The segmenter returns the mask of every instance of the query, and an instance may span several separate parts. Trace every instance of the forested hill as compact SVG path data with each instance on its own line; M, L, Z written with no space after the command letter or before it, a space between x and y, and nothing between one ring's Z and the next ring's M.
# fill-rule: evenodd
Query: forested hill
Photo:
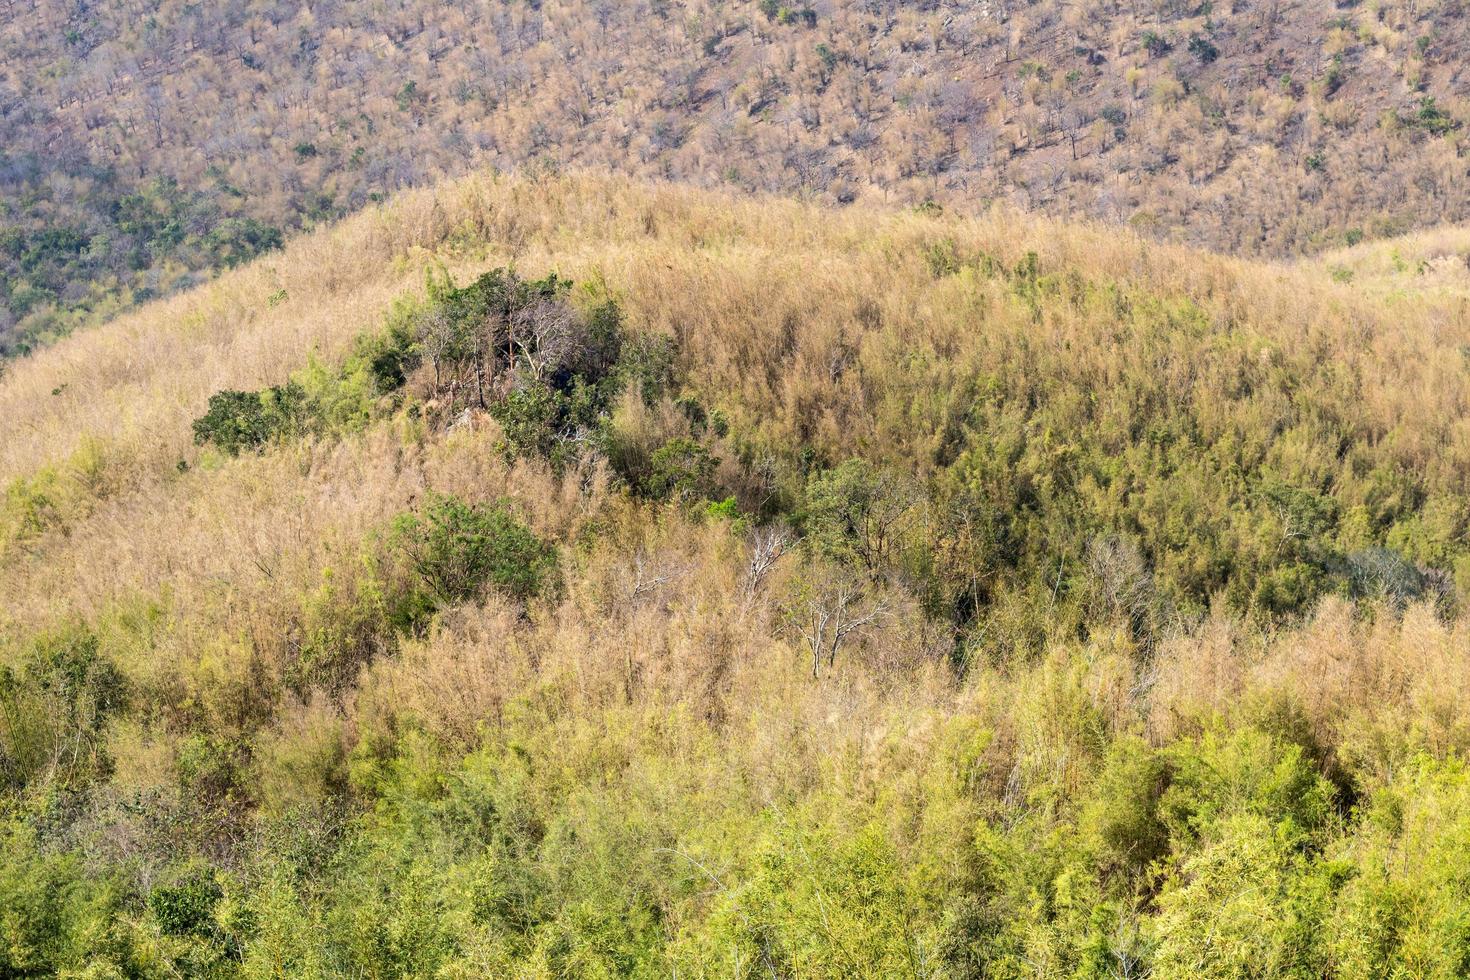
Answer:
M294 232L355 210L392 190L483 164L533 171L592 166L644 177L803 193L825 201L937 202L971 211L995 200L1050 213L1091 215L1154 235L1246 253L1287 253L1321 248L1464 216L1470 189L1464 155L1470 28L1461 0L1066 3L826 0L784 5L774 0L570 0L461 3L129 0L0 0L0 347L20 350L273 248Z
M405 193L220 276L12 363L0 390L0 976L269 978L312 977L1156 978L1462 977L1470 960L1470 318L1470 232L1450 228L1357 246L1298 263L1248 261L1032 216L818 204L614 178L483 175Z

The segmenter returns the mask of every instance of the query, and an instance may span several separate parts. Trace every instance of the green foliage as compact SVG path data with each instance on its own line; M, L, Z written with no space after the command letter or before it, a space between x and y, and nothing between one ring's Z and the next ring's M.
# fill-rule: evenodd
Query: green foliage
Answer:
M911 976L926 957L921 942L928 908L909 871L880 826L875 823L852 828L824 826L804 815L797 825L774 823L762 834L757 852L750 858L751 876L737 889L728 889L714 905L704 930L689 937L675 956L686 961L682 973L707 974L723 969L733 976L872 977Z
M558 470L575 461L588 449L596 446L614 398L629 386L641 391L649 402L661 397L671 381L672 349L664 339L627 335L618 306L605 298L584 312L570 305L571 282L554 274L540 280L524 280L511 269L495 269L461 288L446 275L429 277L429 302L410 315L416 346L433 368L435 390L445 415L461 407L486 409L503 427L506 455L549 460Z
M1417 111L1408 116L1398 115L1396 117L1400 125L1421 130L1435 136L1444 136L1460 127L1461 123L1438 106L1433 96L1425 96L1420 99Z
M1169 852L1169 829L1161 818L1158 805L1169 784L1172 768L1168 759L1139 739L1124 737L1113 744L1079 814L1079 829L1092 859L1106 872L1143 872Z
M814 477L807 488L801 521L806 534L816 549L833 557L855 563L874 573L888 570L898 559L905 540L905 534L915 518L919 498L917 488L897 473L860 459L853 459Z
M208 935L214 931L214 914L224 893L212 872L207 869L196 869L171 884L156 886L148 896L147 904L154 919L166 935L179 936Z
M299 621L294 631L297 653L284 678L289 688L304 698L314 689L340 695L355 681L357 670L394 644L391 629L396 601L399 609L426 601L392 590L392 583L384 581L380 566L385 561L367 550L355 569L324 568L318 586L302 598Z
M282 248L285 240L280 229L263 223L253 218L226 218L212 228L202 239L202 248L210 265L231 268L249 261L262 253Z
M1329 97L1337 92L1345 80L1346 70L1341 54L1336 54L1333 58L1328 70L1323 79L1323 90L1325 95Z
M556 585L557 557L554 546L542 541L513 515L505 503L473 505L449 495L433 495L419 514L403 514L394 524L391 544L409 568L413 582L410 596L400 601L411 622L442 606L477 598L487 586L517 600L525 601Z
M209 615L141 628L97 598L94 624L0 639L0 975L245 976L1462 976L1469 965L1466 740L1452 671L1436 686L1387 658L1338 667L1349 643L1377 642L1399 627L1418 664L1455 664L1452 570L1467 580L1469 514L1449 467L1427 468L1361 409L1363 386L1309 344L1281 349L1219 309L1052 269L1037 251L970 254L949 239L904 245L942 299L993 305L971 346L885 330L869 306L855 314L868 334L840 351L859 412L823 419L818 386L761 415L704 376L663 337L626 331L618 307L555 276L532 282L500 269L460 288L443 275L334 367L313 360L276 389L216 394L195 435L232 455L288 438L351 432L384 417L407 385L437 387L406 421L481 408L499 420L507 453L553 465L492 468L509 492L582 492L564 553L533 532L506 500L481 502L435 493L343 554L333 538L217 585L176 586ZM97 447L11 484L4 511L9 542L49 548L82 497L108 482ZM871 613L861 656L796 681L798 601L828 629ZM419 487L484 487L468 436L402 446ZM1322 632L1274 642L1275 630L1335 591L1365 604L1324 606ZM1056 341L1059 310L1113 332L1094 352ZM584 447L600 448L626 484L607 489L600 466L568 471ZM1213 605L1211 650L1186 632ZM1409 692L1367 703L1356 684ZM750 534L742 510L783 524Z
M56 976L141 976L147 965L140 936L134 936L127 913L136 910L136 900L121 883L108 875L92 876L79 852L47 848L27 822L6 816L0 819L0 974L9 977Z
M194 442L200 446L210 442L229 455L257 449L271 441L289 434L297 428L305 393L297 386L288 384L256 392L225 390L211 396L206 413L193 422Z
M931 274L937 279L956 274L960 268L960 262L956 254L954 243L948 240L944 240L928 244L925 248L925 259Z
M1141 44L1152 58L1160 58L1172 50L1172 45L1166 37L1152 30L1146 30L1141 37Z
M715 491L713 479L718 460L700 443L692 439L680 438L669 441L655 450L650 459L650 471L641 484L642 493L653 499L672 499L680 503L690 503L711 498Z
M125 705L127 694L126 682L116 667L100 652L97 637L82 626L69 626L55 633L36 637L15 666L0 666L0 788L21 789L42 779L56 786L76 789L109 771L104 729L109 717Z
M1014 614L1064 632L1098 602L1093 542L1127 540L1154 594L1139 639L1222 598L1232 609L1276 622L1300 615L1326 594L1384 594L1394 601L1443 595L1465 553L1466 511L1430 491L1435 478L1390 460L1384 446L1363 438L1361 411L1350 392L1309 358L1266 350L1240 329L1209 321L1197 304L1075 281L1050 272L1030 256L1011 266L959 254L960 279L983 273L1004 286L1019 312L1060 303L1121 325L1106 380L1074 356L1033 343L1019 327L1013 336L988 335L971 367L926 349L913 349L866 368L877 413L868 436L905 449L888 465L929 474L898 496L896 532L873 533L872 490L834 472L807 481L804 526L814 546L869 567L897 568L928 609L963 626L979 612L1000 615L998 585L1005 582ZM1414 568L1395 575L1367 567L1369 548L1390 548ZM1296 410L1277 428L1259 422L1288 391ZM1187 365L1210 376L1181 387L1160 365ZM792 482L809 463L797 457L788 464ZM877 530L894 521L879 514Z
M399 111L405 113L423 100L423 96L418 88L416 80L409 80L395 93L395 102Z
M1320 940L1323 922L1344 876L1337 864L1323 857L1320 848L1335 816L1332 788L1297 746L1247 728L1224 738L1211 733L1198 742L1175 747L1173 777L1159 807L1175 845L1174 865L1159 897L1157 971L1167 976L1239 977L1260 974L1287 976L1322 975L1327 963Z
M1421 756L1404 768L1400 781L1377 792L1363 809L1362 819L1342 855L1351 870L1335 904L1323 940L1343 976L1377 976L1416 975L1440 978L1464 975L1470 967L1470 935L1463 912L1470 889L1465 873L1469 854L1470 777L1462 760L1435 761Z
M79 324L103 318L121 306L196 283L198 273L214 268L231 267L283 246L282 229L256 217L235 214L213 194L203 190L185 190L173 178L159 177L130 186L116 172L88 172L83 179L92 185L92 199L86 202L90 219L85 226L57 222L42 201L28 202L25 222L0 229L0 322L0 355L22 353L55 339ZM91 282L91 289L78 289L76 284Z
M359 336L352 353L334 370L313 359L287 383L255 392L228 390L211 395L206 413L193 422L194 442L199 445L212 444L230 456L263 448L273 442L310 434L327 435L359 430L378 414L379 401L400 389L419 358L410 333L400 322L393 322L383 334Z
M1333 816L1333 788L1315 768L1300 745L1281 741L1261 731L1245 729L1225 736L1211 731L1197 741L1177 745L1171 754L1172 772L1169 786L1159 802L1161 817L1176 844L1213 838L1221 822L1244 814L1270 818L1274 835L1293 847L1307 847Z
M40 534L61 522L60 498L62 493L58 471L53 467L47 467L28 477L18 477L6 487L3 515L4 521L0 528L5 533L0 544L7 544L12 541L22 541Z
M507 451L511 456L551 459L568 434L563 424L569 413L566 397L544 384L531 384L514 390L490 408L491 414L502 426Z
M1218 59L1219 55L1218 48L1207 37L1200 35L1191 35L1188 44L1188 50L1201 64L1208 64ZM1153 53L1152 48L1149 53Z
M743 519L736 498L732 496L718 501L710 501L705 507L704 516L710 520L738 522Z
M672 338L651 334L639 334L629 339L621 349L615 372L621 388L638 392L647 406L655 404L674 387L675 346Z
M1159 898L1159 915L1153 926L1159 938L1153 975L1165 977L1237 978L1255 976L1323 976L1328 965L1319 941L1322 919L1330 905L1334 883L1333 868L1314 864L1274 833L1270 821L1259 815L1241 813L1220 821L1212 838L1180 864L1178 885L1166 888Z

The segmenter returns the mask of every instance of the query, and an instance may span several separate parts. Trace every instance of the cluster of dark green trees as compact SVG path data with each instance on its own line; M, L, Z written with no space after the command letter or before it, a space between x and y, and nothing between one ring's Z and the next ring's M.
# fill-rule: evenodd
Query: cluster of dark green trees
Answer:
M525 280L510 269L496 269L460 288L445 274L430 273L426 299L401 304L384 332L363 335L341 367L329 369L315 363L284 384L253 392L226 390L211 397L206 413L194 422L195 440L234 456L285 439L340 435L402 407L410 376L420 379L419 397L407 400L406 411L440 425L451 425L467 411L484 411L500 423L506 456L544 460L560 471L595 454L605 456L632 491L649 498L699 502L714 493L714 454L697 436L726 434L723 417L689 396L677 400L682 433L646 447L621 439L612 424L615 405L625 394L652 408L675 393L674 346L670 338L628 332L616 302L596 299L585 313L570 302L571 282L554 274L540 280Z
M8 158L0 150L0 187L16 191L0 204L0 358L24 354L70 332L75 327L165 293L189 287L219 269L230 268L284 244L281 228L233 212L242 193L220 180L207 189L186 190L170 178L160 177L131 190L112 173L90 169L72 178L92 183L92 193L76 213L56 207L41 176L47 168L33 160Z

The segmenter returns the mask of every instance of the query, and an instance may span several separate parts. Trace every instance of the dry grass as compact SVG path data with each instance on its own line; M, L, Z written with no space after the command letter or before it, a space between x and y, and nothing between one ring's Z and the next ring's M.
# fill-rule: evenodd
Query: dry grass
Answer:
M394 296L420 287L424 265L438 257L462 277L504 262L605 285L636 327L677 335L688 374L758 438L887 451L904 433L880 428L856 375L883 367L904 343L963 361L995 331L1032 330L1036 341L1108 369L1106 321L1058 302L1024 323L995 285L968 273L936 280L923 256L937 242L1011 266L1034 250L1043 268L1197 302L1217 323L1231 322L1263 360L1279 349L1336 359L1359 380L1362 411L1380 433L1414 428L1407 463L1470 473L1470 377L1453 365L1470 336L1465 309L1332 283L1314 267L1258 264L1152 244L1110 229L1021 218L1003 210L969 218L815 206L589 176L527 181L483 175L402 196L201 288L74 337L18 364L0 380L0 483L56 466L78 486L62 526L12 551L0 572L4 625L17 632L150 602L166 610L151 631L116 638L130 674L160 688L194 691L205 714L237 712L259 669L278 673L287 657L280 627L325 575L350 572L364 538L432 487L482 501L508 495L537 530L563 539L588 518L603 518L622 535L575 559L566 601L525 618L498 605L450 614L434 635L371 667L343 724L321 705L275 706L281 746L317 745L324 753L357 730L411 715L460 744L508 710L590 714L646 696L721 720L758 795L778 795L790 780L837 779L874 791L904 745L944 737L944 720L960 712L989 726L980 778L1004 794L1033 781L1068 785L1098 749L1085 732L1147 731L1160 742L1284 696L1323 740L1382 768L1394 726L1443 750L1469 746L1470 636L1420 610L1363 622L1333 604L1300 630L1260 642L1221 618L1143 661L1119 638L1061 650L1032 669L983 668L956 682L913 617L896 616L866 640L828 684L807 683L799 640L783 627L776 586L752 599L737 590L744 547L717 527L692 527L671 513L666 526L646 527L611 498L600 470L559 480L537 466L505 464L492 450L493 430L424 439L384 423L358 436L221 461L191 445L190 423L214 391L277 383L314 353L332 360L360 333L380 326ZM135 784L161 768L145 731L117 733L118 764ZM289 797L291 759L269 764L277 798ZM851 346L859 371L833 374L830 360L835 346ZM79 468L81 450L102 462Z
M908 340L963 348L987 313L986 285L958 279L936 284L926 272L923 247L948 240L960 254L987 253L1008 264L1035 250L1044 269L1068 269L1089 280L1118 281L1161 295L1188 295L1270 346L1321 348L1324 355L1361 360L1366 390L1383 425L1464 409L1465 393L1424 354L1424 343L1447 351L1470 339L1466 317L1430 303L1385 302L1323 280L1316 269L1246 262L1150 243L1112 229L1026 218L999 209L978 217L934 217L877 209L827 210L814 205L590 176L535 180L476 175L429 190L409 192L194 291L147 307L20 362L0 382L0 417L7 419L8 437L0 447L0 482L69 458L90 436L137 478L193 456L187 427L212 393L226 387L249 388L281 380L313 351L330 360L356 335L379 326L392 298L418 286L423 267L438 255L462 275L508 261L531 273L553 269L581 281L601 281L623 301L633 323L680 336L697 377L735 385L734 400L755 412L793 412L809 387L822 387L833 338L860 343L875 315ZM1049 308L1039 336L1051 343L1095 343L1097 323ZM861 408L839 385L839 400L822 424L842 429ZM778 384L760 372L773 348L793 347Z

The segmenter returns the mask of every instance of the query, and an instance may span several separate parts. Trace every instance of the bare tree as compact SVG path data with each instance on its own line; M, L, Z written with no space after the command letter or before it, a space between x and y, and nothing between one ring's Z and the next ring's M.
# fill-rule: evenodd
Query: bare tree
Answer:
M1112 536L1098 536L1089 543L1086 558L1086 565L1105 613L1125 621L1135 634L1145 634L1156 607L1156 595L1153 576L1143 555L1132 538Z
M564 302L540 299L513 314L512 331L513 342L519 349L521 358L533 380L538 381L576 356L580 348L580 333L575 312Z
M645 548L639 547L633 555L628 582L628 604L637 605L640 600L656 592L663 586L676 579L683 577L689 571L686 566L650 555Z
M870 597L866 586L849 578L824 575L807 597L800 612L800 627L812 656L812 677L819 677L824 660L829 671L834 668L837 655L844 642L854 634L858 634L888 614L888 602Z
M747 565L744 589L747 596L754 596L764 580L786 553L791 543L791 533L786 527L777 524L755 529L750 538L750 552Z
M453 361L457 342L457 327L449 313L442 305L435 304L426 309L418 318L417 331L420 343L425 354L433 365L435 394L439 394L444 384L443 373L444 366Z

